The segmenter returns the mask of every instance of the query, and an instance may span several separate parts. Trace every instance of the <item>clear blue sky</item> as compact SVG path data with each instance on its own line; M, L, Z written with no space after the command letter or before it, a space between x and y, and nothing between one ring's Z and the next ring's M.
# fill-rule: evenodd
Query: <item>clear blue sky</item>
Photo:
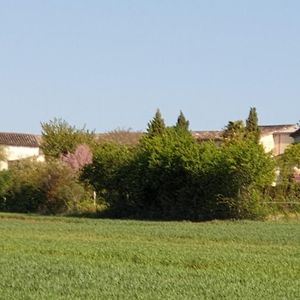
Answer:
M1 106L0 131L40 132L40 122L60 117L79 127L86 124L87 128L101 132L118 128L129 128L142 131L159 107L167 124L174 124L181 109L189 120L193 130L223 128L229 120L246 119L250 106L256 106L261 124L297 123L300 118L300 0L218 0L105 0L42 0L0 0L0 102Z

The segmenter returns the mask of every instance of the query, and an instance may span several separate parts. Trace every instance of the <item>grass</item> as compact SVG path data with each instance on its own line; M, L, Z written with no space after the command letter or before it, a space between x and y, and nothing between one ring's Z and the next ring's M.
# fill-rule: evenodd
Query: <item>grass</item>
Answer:
M87 219L60 217L42 217L0 213L0 299L7 299L300 299L300 222L296 220L275 222L254 222L250 221L236 222L215 221L204 223L178 222L155 222Z

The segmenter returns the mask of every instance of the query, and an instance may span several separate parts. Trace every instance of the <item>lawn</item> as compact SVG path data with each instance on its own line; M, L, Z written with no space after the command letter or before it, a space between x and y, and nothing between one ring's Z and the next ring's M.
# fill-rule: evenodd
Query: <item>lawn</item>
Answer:
M300 221L255 222L249 221L217 221L201 223L181 222L157 222L91 219L60 217L42 217L0 213L0 299L7 299L300 299Z

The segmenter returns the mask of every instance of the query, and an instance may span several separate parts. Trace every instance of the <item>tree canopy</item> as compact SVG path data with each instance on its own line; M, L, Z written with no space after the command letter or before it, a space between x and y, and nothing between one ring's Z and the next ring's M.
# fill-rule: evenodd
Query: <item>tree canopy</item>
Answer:
M250 138L251 139L257 143L259 143L260 135L260 130L258 124L258 119L256 109L255 107L251 107L249 113L248 117L246 121L246 125L245 129L246 133L246 137Z
M180 111L180 113L177 119L177 124L176 122L175 128L179 129L188 130L189 130L189 122L185 117L182 111Z
M163 119L159 109L157 109L157 110L154 117L153 118L148 124L147 130L148 136L153 136L162 134L166 128L165 123Z
M89 131L84 128L78 129L74 126L69 125L65 120L55 118L54 120L50 120L49 122L41 123L42 131L42 143L41 147L46 157L51 157L58 158L62 155L66 155L68 153L73 153L78 145L83 144L90 145L94 143L95 138L94 133Z

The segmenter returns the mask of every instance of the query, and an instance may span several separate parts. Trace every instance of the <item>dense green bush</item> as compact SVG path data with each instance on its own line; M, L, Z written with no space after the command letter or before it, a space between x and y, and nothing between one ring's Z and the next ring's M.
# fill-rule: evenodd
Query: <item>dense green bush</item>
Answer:
M95 188L99 197L107 203L109 209L117 216L133 216L151 218L201 220L215 218L254 218L264 213L262 189L271 183L274 178L274 164L270 155L265 153L263 147L251 139L234 139L218 146L212 142L198 143L187 129L175 127L166 127L161 131L151 132L142 137L139 144L134 148L114 143L101 143L94 149L93 163L85 167L80 178L87 181Z
M281 182L285 182L290 180L293 173L293 168L296 167L300 168L300 143L296 144L293 144L288 146L288 147L283 154L279 157L278 161L278 165L280 169L280 180Z
M21 212L58 213L70 211L76 211L81 204L88 196L83 185L78 183L73 171L68 167L59 161L53 160L46 163L27 161L20 162L11 168L9 172L10 176L10 183L6 190L5 195L1 201L2 209L9 211Z
M127 197L126 186L124 183L127 179L126 178L129 174L124 174L123 169L129 166L134 151L132 147L127 145L113 142L104 142L94 146L93 159L91 164L85 166L82 171L80 177L81 181L86 182L93 187L97 194L98 201L106 203L111 209L122 206L122 207L127 206L122 202L129 197Z
M201 193L204 187L200 184L205 164L209 165L211 163L207 159L212 156L213 151L209 153L204 145L201 149L191 134L187 131L174 128L167 128L163 133L155 136L145 137L141 142L137 151L132 167L133 171L132 178L128 184L130 187L130 196L137 205L138 213L150 217L180 219L185 218L198 219L199 211L202 206L202 202ZM210 144L210 150L216 150L214 145Z
M12 180L11 179L11 172L7 170L4 170L0 171L0 209L4 209L6 198L7 191L8 191L11 185Z
M243 140L237 140L222 145L219 150L219 156L217 160L215 172L213 175L214 179L209 189L215 193L215 197L219 198L217 202L212 201L216 206L212 208L216 217L229 218L239 218L248 217L252 214L251 210L253 210L253 216L257 214L260 208L262 209L263 197L261 193L264 187L270 185L274 179L274 168L275 166L270 154L265 153L263 146L252 140L245 139Z

